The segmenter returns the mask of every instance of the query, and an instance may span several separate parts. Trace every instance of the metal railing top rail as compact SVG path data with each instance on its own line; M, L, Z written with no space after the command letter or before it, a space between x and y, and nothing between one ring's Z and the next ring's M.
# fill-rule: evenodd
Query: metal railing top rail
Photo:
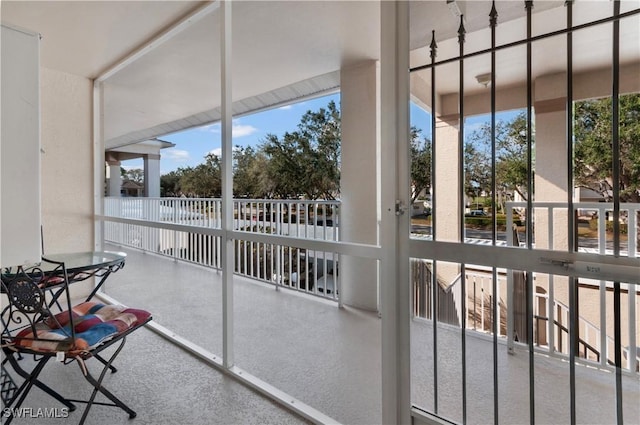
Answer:
M338 199L333 200L319 199L314 200L300 199L283 199L261 198L233 198L234 203L239 202L249 202L272 203L300 203L331 204L340 204L342 200ZM217 201L221 202L223 198L179 197L129 197L109 196L105 196L104 199L109 199L133 201L156 200L165 201L177 200L184 201Z
M613 209L613 202L573 202L574 210L589 209ZM533 201L532 204L534 208L568 208L568 202L551 202ZM640 210L640 203L632 203L620 202L621 209L628 210ZM519 208L528 206L526 201L508 201L506 204L507 208L512 207L517 207Z

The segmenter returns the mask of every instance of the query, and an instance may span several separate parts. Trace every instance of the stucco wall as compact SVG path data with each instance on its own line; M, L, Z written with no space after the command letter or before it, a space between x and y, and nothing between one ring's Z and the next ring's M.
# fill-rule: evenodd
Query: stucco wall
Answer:
M45 253L75 252L92 250L94 237L93 218L93 158L92 135L92 82L85 78L41 67L41 144L43 152L41 157L42 183L42 219L44 235Z

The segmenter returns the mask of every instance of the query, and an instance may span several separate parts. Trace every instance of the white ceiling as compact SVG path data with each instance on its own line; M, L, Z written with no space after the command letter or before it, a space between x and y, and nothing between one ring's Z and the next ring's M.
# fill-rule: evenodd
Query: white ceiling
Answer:
M337 89L339 83L339 68L379 57L380 4L370 1L241 1L233 1L233 92L235 114L242 114ZM214 12L107 80L105 87L105 134L108 146L117 146L219 119L219 16ZM190 12L205 6L207 2L179 1L100 1L42 2L3 0L0 4L1 21L40 32L43 36L41 55L43 66L93 79ZM435 28L439 60L457 55L456 34L459 22L443 1L411 1L411 65L428 64L431 30ZM575 34L575 70L606 65L610 62L611 24L599 30L586 30ZM488 1L458 2L466 18L466 52L489 47L488 15L492 3ZM498 44L524 37L523 1L498 1ZM565 43L563 38L536 43L534 50L534 72L538 74L565 69ZM533 27L535 34L564 28L565 22L564 1L535 1ZM498 85L508 85L522 80L526 69L523 47L498 53ZM621 51L622 61L638 61L640 49L640 17L623 20ZM576 0L574 24L611 15L612 2ZM489 71L489 56L466 61L465 86L470 90L481 90L474 76ZM444 93L457 91L457 63L439 70L439 90ZM622 12L640 7L640 0L622 1Z
M98 76L114 63L181 17L187 14L204 2L194 1L13 1L1 0L0 5L0 18L4 21L42 34L41 51L41 64L45 67L58 70L92 79Z
M232 89L234 101L253 100L254 108L260 109L335 88L339 85L339 75L331 74L344 66L378 58L379 8L374 2L244 2L233 2L233 37L232 50L233 60ZM125 142L112 140L128 132L132 123L137 130L150 128L159 123L174 122L188 116L197 124L203 124L195 115L207 110L209 118L215 118L214 109L220 105L219 14L217 10L108 80L105 87L106 105L105 138L115 145ZM298 86L309 80L324 83L304 89ZM272 95L256 103L256 97L266 92ZM242 108L236 104L235 113L248 112L252 108ZM289 93L281 89L292 85L297 89ZM187 122L176 122L177 127L189 126ZM328 74L335 76L331 78L317 78Z

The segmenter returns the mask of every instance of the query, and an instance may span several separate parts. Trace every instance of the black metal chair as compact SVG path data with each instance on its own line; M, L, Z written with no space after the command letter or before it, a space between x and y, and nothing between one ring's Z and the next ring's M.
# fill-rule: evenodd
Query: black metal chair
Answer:
M116 371L112 364L122 349L128 335L151 320L151 314L147 311L89 301L73 306L69 290L69 280L64 263L52 262L55 266L54 270L45 272L40 267L4 269L2 275L2 294L8 298L8 304L1 310L2 326L2 398L5 408L3 414L7 416L5 424L9 424L34 385L60 402L70 411L76 410L75 403L87 403L79 424L84 423L93 404L119 407L132 418L136 416L135 412L103 386L102 382L108 370ZM37 378L51 358L66 364L77 363L84 377L94 389L88 400L67 399ZM97 380L89 371L85 362L91 358L98 360L103 366ZM22 355L33 355L35 366L28 372L23 366ZM106 360L98 354L112 345L117 348ZM14 370L24 381L18 386L11 376L9 368ZM95 400L98 392L104 395L111 403L99 402ZM60 297L60 289L65 296ZM56 294L55 299L49 294Z

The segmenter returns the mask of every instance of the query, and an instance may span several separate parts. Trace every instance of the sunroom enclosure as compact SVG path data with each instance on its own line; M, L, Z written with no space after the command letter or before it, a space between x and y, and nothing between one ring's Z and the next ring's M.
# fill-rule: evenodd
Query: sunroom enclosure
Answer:
M43 101L43 219L47 250L122 249L129 253L127 267L109 281L104 298L143 306L154 312L153 329L208 362L315 422L417 423L447 420L460 423L567 422L627 422L640 416L638 409L638 238L638 204L623 202L617 176L620 172L617 98L640 90L639 2L495 2L480 1L398 2L2 2L2 19L38 32L52 21L69 32L67 39L44 34L41 86ZM340 201L232 199L232 120L250 113L339 90L342 98L342 176ZM222 123L223 197L217 200L147 198L135 201L104 197L105 151L211 122ZM481 240L465 224L465 119L517 108L525 109L526 200L507 204L504 229L497 224L495 178L488 191L490 223ZM600 97L613 98L612 189L606 202L587 204L574 197L573 102ZM425 235L412 234L410 192L409 99L432 112L431 190L433 215ZM74 60L88 66L90 54L73 53L72 43L94 34L83 43L106 58L90 72L68 66ZM577 235L586 211L595 212L596 237L588 246ZM117 41L131 30L146 28L123 53L108 50ZM497 158L487 165L496 177Z

